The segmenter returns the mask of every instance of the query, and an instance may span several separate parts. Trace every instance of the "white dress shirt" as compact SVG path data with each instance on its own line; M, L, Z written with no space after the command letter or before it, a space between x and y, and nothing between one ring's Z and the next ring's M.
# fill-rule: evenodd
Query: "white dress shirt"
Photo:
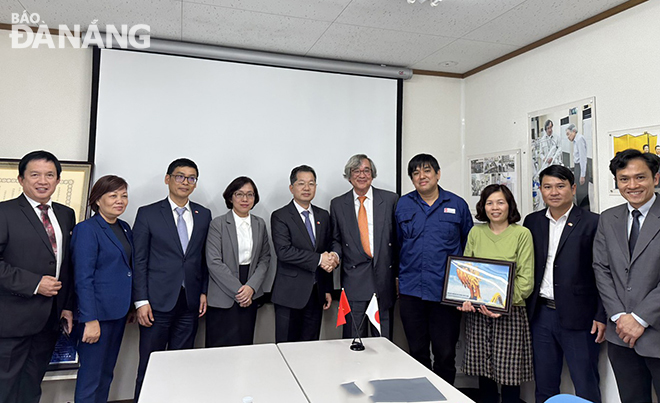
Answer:
M587 167L587 144L586 140L582 134L577 133L574 139L574 161L575 165L580 164L580 177L582 178L586 177Z
M251 222L251 216L241 217L236 214L234 210L232 210L237 232L238 254L239 265L249 265L251 262L251 256L253 245Z
M368 225L369 241L369 245L372 257L374 253L373 230L373 189L374 188L370 187L365 195L366 197L364 204L367 216ZM358 194L353 189L354 204L355 208L356 218L358 218L359 214L360 202L358 198Z
M554 219L549 208L546 212L546 216L549 220L549 230L548 251L544 274L541 285L539 295L544 298L551 300L554 300L554 290L553 286L554 280L554 273L553 268L558 246L561 236L573 207L573 205L557 220Z
M56 258L56 272L55 276L58 280L59 278L62 260L62 255L64 254L63 247L63 237L62 233L61 228L53 210L52 205L52 200L50 200L45 204L49 206L49 208L47 211L52 226L55 234L56 240L57 249ZM39 222L43 222L41 216L41 210L37 207L42 204L36 201L35 201L24 194L25 197L33 208L33 210L37 216L39 220ZM35 289L35 295L37 292Z

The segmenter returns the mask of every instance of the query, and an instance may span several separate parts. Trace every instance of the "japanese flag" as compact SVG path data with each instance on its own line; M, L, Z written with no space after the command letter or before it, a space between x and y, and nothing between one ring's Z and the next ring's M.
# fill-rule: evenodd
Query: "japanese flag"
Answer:
M369 319L373 326L377 329L379 333L381 333L380 320L377 300L376 295L377 294L373 294L372 298L367 308L366 313Z

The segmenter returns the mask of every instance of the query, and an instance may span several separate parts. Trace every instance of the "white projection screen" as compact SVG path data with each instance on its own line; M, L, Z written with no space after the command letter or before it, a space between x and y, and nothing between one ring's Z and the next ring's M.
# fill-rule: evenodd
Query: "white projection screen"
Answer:
M252 212L270 222L270 213L291 201L288 178L292 167L306 163L316 169L318 186L314 204L328 210L330 200L350 189L350 185L342 176L344 164L352 154L365 153L375 161L378 171L374 186L395 191L397 166L397 80L290 69L130 51L101 49L100 54L96 116L96 129L91 141L95 141L93 156L95 165L94 180L106 174L120 175L129 183L129 206L122 218L132 225L137 208L167 197L167 188L163 181L168 164L176 158L185 157L194 160L199 168L199 183L191 199L211 209L214 218L228 212L221 194L232 179L243 175L251 177L257 185L261 200Z

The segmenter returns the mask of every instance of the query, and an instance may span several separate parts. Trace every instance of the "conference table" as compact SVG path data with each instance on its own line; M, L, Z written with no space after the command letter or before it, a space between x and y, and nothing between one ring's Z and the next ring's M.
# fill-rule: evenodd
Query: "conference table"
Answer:
M362 338L365 350L361 351L350 351L351 340L347 339L289 343L279 343L278 347L308 399L312 403L363 402L373 403L371 396L375 390L371 381L386 380L408 380L412 378L426 378L447 400L423 400L429 402L475 403L469 398L417 361L386 338ZM351 394L348 388L341 386L353 384L358 388L354 391L362 391L362 394ZM393 400L379 400L384 402Z
M384 382L399 382L391 385L401 386L414 396L419 390L430 387L444 395L444 399L432 400L399 400L403 402L412 401L464 403L475 403L466 396L422 365L386 338L364 338L365 351L350 351L351 340L346 339L274 344L159 352L152 353L146 373L139 403L190 402L242 402L244 397L250 396L255 403L325 403L396 402L397 400L378 400L374 397L383 397L383 389L377 389Z
M139 399L139 403L194 403L199 402L242 403L244 397L252 396L254 403L309 403L275 344L260 344L260 345L153 352L150 357Z

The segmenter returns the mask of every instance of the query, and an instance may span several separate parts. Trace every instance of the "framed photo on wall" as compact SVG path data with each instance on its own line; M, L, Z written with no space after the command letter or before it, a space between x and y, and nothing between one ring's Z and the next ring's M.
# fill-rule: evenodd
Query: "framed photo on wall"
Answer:
M469 156L468 160L470 176L471 190L470 197L468 203L472 213L476 215L476 205L479 200L482 190L487 186L491 184L502 184L507 186L517 200L521 200L520 183L520 150L512 150L492 153Z
M448 305L461 306L466 300L476 306L485 305L491 312L506 314L510 313L513 285L515 274L515 263L506 261L457 256L449 256L446 267L444 288L441 302Z
M532 206L532 212L541 210L546 207L541 197L539 175L542 170L551 165L560 165L568 167L575 174L575 183L577 187L575 201L576 205L592 212L598 212L598 191L597 136L595 120L595 98L593 97L534 112L528 113L530 151Z
M614 131L609 131L610 143L610 150L609 159L613 158L616 153L630 148L639 150L644 153L650 153L655 154L660 157L660 144L659 140L660 132L660 125L655 126L649 126L637 128ZM614 177L610 173L610 180L608 181L609 195L620 195ZM655 189L660 192L660 185Z

